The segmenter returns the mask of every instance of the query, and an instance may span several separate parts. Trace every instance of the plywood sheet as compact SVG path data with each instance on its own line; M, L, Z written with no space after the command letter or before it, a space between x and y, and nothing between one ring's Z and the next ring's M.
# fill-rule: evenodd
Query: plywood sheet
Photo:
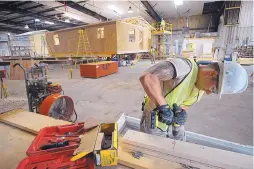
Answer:
M125 53L131 53L148 52L150 48L150 43L151 39L149 29L135 25L126 23L123 23L118 21L116 22L117 36L117 52L118 54ZM129 34L130 30L134 30L135 32L135 41L131 42L129 42ZM142 33L142 37L141 35Z
M1 134L0 141L0 150L1 154L0 163L0 168L3 169L16 169L16 168L20 161L26 157L26 152L31 143L35 137L35 135L26 132L18 129L9 125L0 122L0 136Z
M24 73L22 69L18 66L17 65L14 69L13 65L17 63L21 63L19 64L21 65L27 70L36 63L39 63L39 61L33 60L11 60L10 63L10 76L11 78L9 79L14 80L24 80Z
M116 53L116 26L115 22L104 22L106 23L99 24L73 28L60 31L50 32L46 33L46 36L48 44L51 49L51 50L56 57L75 57L77 53L79 37L78 30L82 29L86 30L86 31L93 55L93 56L102 55L107 55L109 56ZM104 28L104 38L100 39L97 38L97 29L99 28ZM54 41L53 37L54 35L58 35L59 41L59 45L54 45Z
M53 119L53 118L35 113L31 112L23 111L11 111L0 115L0 122L6 123L10 125L14 126L23 130L36 134L43 128L45 127L70 124L72 123L66 121Z
M138 151L143 151L144 154L148 154L153 156L167 160L174 161L183 164L195 167L202 168L221 168L240 169L238 168L247 169L252 168L252 156L241 154L223 150L208 147L194 144L180 141L175 141L171 139L147 134L135 131L128 130L121 141L125 144L121 144L122 148L131 149Z

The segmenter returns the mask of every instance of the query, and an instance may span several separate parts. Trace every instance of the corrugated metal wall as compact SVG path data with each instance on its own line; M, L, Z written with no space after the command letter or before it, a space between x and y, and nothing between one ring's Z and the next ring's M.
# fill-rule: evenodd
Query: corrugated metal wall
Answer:
M234 48L234 47L246 45L254 45L254 41L253 36L254 35L253 31L254 27L253 20L253 1L242 1L241 3L241 7L239 17L239 25L231 26L224 26L223 23L223 19L221 19L220 24L218 30L219 36L216 42L215 47L220 47L222 46L229 47L229 46Z

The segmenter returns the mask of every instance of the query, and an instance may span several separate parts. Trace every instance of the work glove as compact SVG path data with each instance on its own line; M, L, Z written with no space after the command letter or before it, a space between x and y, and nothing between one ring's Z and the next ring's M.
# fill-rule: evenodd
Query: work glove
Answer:
M184 125L187 120L187 115L186 111L179 106L176 105L178 104L173 104L173 110L172 110L174 114L173 121L174 122L178 124L179 125Z
M172 124L173 115L173 111L171 109L168 104L164 104L166 105L159 106L155 109L158 111L159 121L168 125Z

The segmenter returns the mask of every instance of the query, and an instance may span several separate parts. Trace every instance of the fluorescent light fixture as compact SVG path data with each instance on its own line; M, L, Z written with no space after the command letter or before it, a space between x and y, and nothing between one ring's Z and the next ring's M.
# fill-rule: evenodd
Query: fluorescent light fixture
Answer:
M123 12L121 12L118 8L113 5L108 5L107 7L115 12L119 14L123 14Z
M27 25L26 24L24 28L29 29L29 26Z
M174 2L175 6L179 6L183 5L183 0L174 0Z
M65 12L64 15L67 17L75 19L81 21L82 19L77 16L77 15Z
M40 22L40 19L35 19L35 22Z
M128 13L133 13L133 11L131 7L131 5L128 10Z
M65 19L65 22L70 23L70 20L69 19Z
M53 25L54 23L53 22L45 21L44 23L46 24Z

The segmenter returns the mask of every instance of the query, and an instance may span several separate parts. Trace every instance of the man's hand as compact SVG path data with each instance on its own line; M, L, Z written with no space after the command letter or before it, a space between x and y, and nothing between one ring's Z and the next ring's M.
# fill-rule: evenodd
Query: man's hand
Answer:
M158 116L159 114L159 121L163 123L166 123L168 125L172 124L173 117L173 113L168 104L164 104L166 105L159 106L155 109L159 111Z
M186 111L179 106L178 106L175 104L173 104L173 110L174 114L173 121L174 122L180 125L184 125L186 123L187 119L187 115Z

